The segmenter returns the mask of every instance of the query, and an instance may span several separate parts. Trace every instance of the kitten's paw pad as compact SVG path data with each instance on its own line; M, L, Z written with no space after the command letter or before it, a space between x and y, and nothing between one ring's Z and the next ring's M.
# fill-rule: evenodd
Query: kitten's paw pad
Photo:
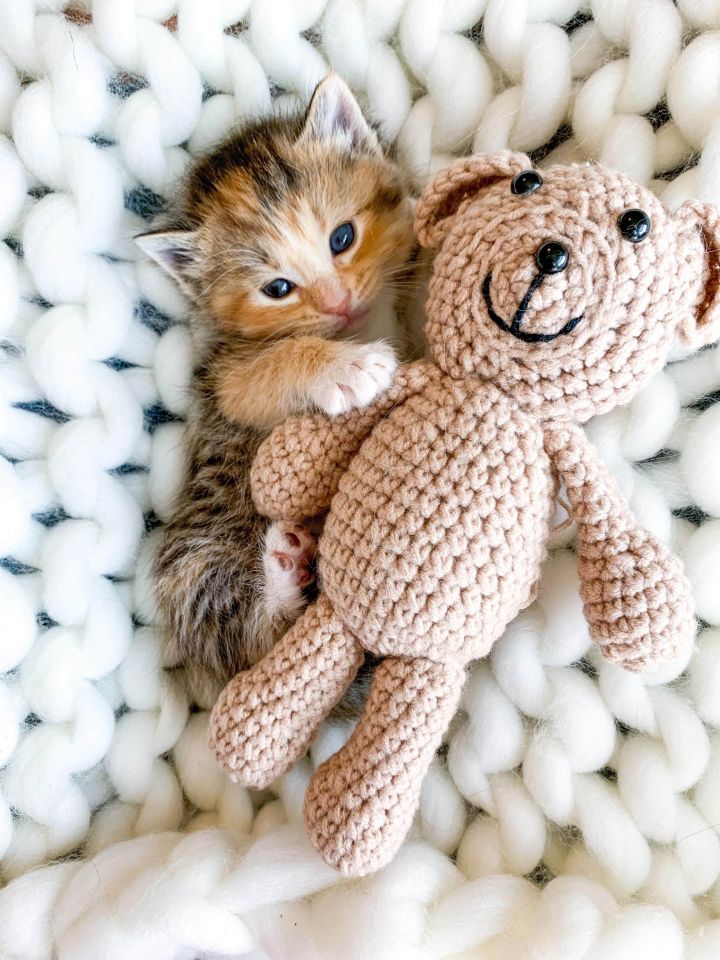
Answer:
M316 541L310 532L304 527L298 524L279 522L272 525L267 531L263 561L267 578L274 590L281 594L288 590L292 592L309 585L314 579L312 564L316 548Z
M391 385L397 365L395 355L390 347L382 343L363 345L347 344L337 358L327 366L311 391L312 400L327 414L334 415L345 413L354 408L366 406Z

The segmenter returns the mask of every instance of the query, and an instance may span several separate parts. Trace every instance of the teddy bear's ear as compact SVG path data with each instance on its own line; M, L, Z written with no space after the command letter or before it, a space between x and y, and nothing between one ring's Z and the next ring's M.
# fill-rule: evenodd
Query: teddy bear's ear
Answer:
M697 348L713 342L720 337L720 207L700 202L691 201L682 205L676 215L687 230L700 232L705 250L705 260L703 271L704 294L696 313L681 324L679 331L680 338L686 345Z
M518 173L533 166L527 155L508 151L493 154L480 154L462 158L451 166L441 170L425 188L418 201L415 219L415 228L420 244L425 247L437 247L442 242L453 218L467 202L485 187L503 179L510 179Z

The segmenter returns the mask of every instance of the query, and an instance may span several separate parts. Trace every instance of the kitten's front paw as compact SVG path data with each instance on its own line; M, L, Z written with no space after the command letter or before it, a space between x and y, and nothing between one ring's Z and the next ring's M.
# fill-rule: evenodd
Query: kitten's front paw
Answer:
M313 401L323 412L332 415L345 413L352 409L365 406L390 386L397 364L392 348L383 343L366 344L343 344L336 358L327 365L312 387L310 394Z

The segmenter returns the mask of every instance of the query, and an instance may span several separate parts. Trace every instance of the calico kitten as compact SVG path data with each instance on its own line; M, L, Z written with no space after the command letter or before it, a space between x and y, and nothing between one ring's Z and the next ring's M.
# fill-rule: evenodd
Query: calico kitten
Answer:
M317 87L305 117L267 119L237 134L195 165L188 176L174 221L136 239L143 250L173 276L193 301L199 356L193 384L193 405L189 423L189 470L175 516L167 528L155 565L156 592L168 629L168 660L185 667L190 694L200 706L210 707L226 680L260 659L296 618L304 603L303 590L312 579L313 538L304 527L280 523L269 525L255 513L249 490L249 470L258 445L271 427L290 414L314 407L333 415L368 402L389 384L396 363L391 348L383 342L357 343L398 333L393 321L394 283L408 261L412 244L411 209L398 168L386 158L347 86L333 73Z

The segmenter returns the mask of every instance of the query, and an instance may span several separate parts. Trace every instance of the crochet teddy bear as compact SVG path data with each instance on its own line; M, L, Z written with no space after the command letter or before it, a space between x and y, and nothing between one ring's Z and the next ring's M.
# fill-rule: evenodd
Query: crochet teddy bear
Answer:
M695 625L689 587L679 562L659 540L641 528L579 424L632 398L665 362L676 335L693 346L712 341L720 333L719 211L693 202L673 214L647 189L596 165L554 166L540 173L519 153L465 157L436 176L419 200L415 225L421 245L437 248L427 307L427 334L433 359L402 367L390 389L367 408L334 418L313 414L288 420L261 446L251 476L258 510L272 518L298 522L329 510L319 545L320 595L265 659L229 683L211 714L211 744L220 763L242 784L264 788L304 754L321 722L351 682L367 650L380 659L363 715L346 745L316 770L305 798L305 818L312 842L325 860L348 875L363 875L389 862L410 827L425 772L459 701L467 662L486 654L512 618L533 599L544 556L559 482L564 483L577 527L580 586L591 637L607 658L631 670L653 668L690 640Z

